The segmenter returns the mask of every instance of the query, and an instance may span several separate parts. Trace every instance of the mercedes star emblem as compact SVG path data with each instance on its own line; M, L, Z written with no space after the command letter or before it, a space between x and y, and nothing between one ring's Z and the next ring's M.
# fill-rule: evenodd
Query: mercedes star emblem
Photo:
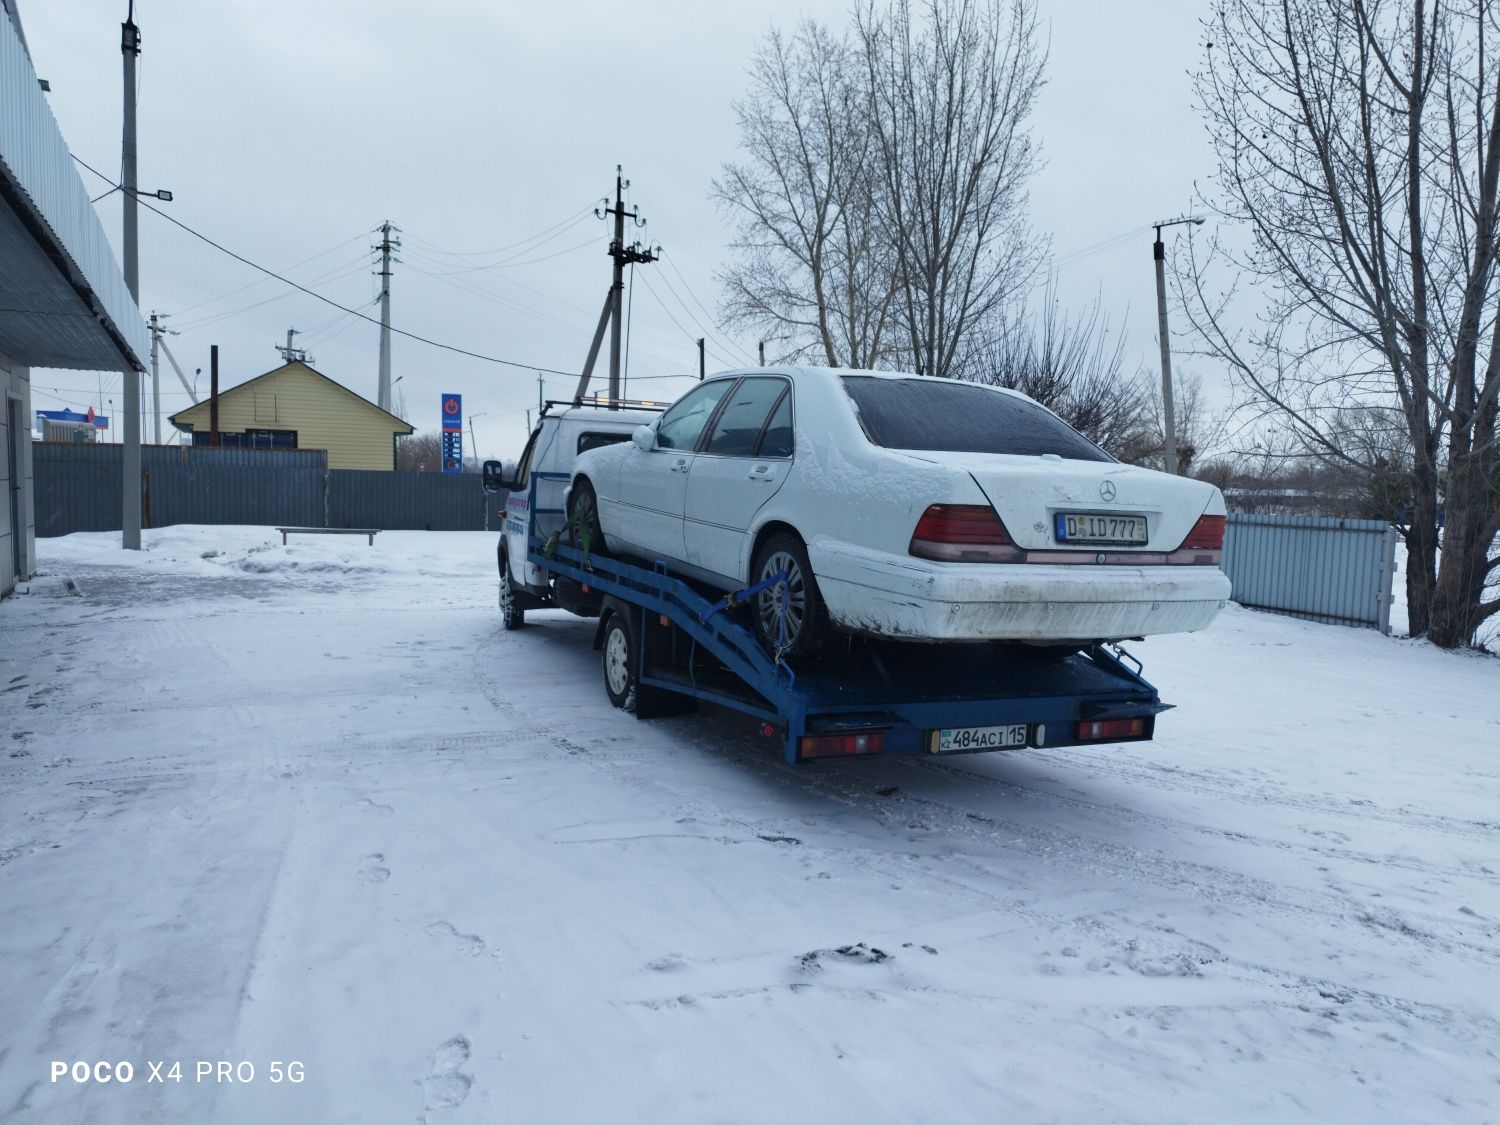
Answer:
M1116 493L1116 487L1112 481L1107 480L1100 483L1100 494L1103 500L1108 501L1114 500Z

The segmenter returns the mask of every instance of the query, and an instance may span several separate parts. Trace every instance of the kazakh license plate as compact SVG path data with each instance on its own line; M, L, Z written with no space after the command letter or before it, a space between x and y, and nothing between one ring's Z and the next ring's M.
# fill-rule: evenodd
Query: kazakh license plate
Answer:
M1149 540L1147 521L1145 515L1059 512L1055 517L1055 531L1058 542L1086 544L1145 544Z
M936 732L936 753L978 750L1018 748L1026 746L1028 738L1028 723L1010 725L943 729Z

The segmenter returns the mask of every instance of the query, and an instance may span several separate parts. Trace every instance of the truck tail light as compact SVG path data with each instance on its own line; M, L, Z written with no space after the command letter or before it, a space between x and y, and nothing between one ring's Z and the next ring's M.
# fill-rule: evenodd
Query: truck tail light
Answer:
M883 752L885 731L828 735L803 736L798 743L798 756L802 759L870 754Z
M963 505L933 504L926 509L915 528L909 547L910 555L941 561L1024 562L1024 552L1016 546L995 510L987 505Z
M1204 515L1199 518L1178 549L1168 554L1165 559L1169 564L1186 565L1220 565L1226 526L1226 517L1222 515Z
M1076 738L1080 741L1098 741L1117 740L1142 736L1145 732L1145 720L1141 718L1086 721L1078 723Z

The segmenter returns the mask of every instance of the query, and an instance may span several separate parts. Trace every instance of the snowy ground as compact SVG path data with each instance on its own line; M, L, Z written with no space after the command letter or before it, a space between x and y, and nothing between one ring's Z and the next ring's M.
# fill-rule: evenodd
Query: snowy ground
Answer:
M1207 633L1134 646L1165 698L1177 704L1148 745L786 768L746 721L718 713L640 724L608 707L585 621L547 613L523 633L502 633L494 606L493 535L383 532L375 541L308 537L285 547L263 528L181 528L148 534L148 552L123 555L113 534L39 541L43 576L0 610L0 1119L32 1121L571 1122L1492 1121L1500 1108L1500 660L1231 608ZM51 1061L131 1061L131 1084L52 1082ZM254 1064L250 1083L196 1082L198 1061ZM182 1082L149 1083L149 1063L181 1063ZM271 1063L296 1061L304 1080L272 1082Z

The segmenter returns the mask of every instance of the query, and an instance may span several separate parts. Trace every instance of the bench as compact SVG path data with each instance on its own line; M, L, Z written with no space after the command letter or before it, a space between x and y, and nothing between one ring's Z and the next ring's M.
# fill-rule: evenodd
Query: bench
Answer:
M300 527L278 527L274 529L278 531L283 535L283 545L287 545L287 538L290 533L307 534L342 534L367 535L369 545L373 546L373 539L380 529L359 529Z

